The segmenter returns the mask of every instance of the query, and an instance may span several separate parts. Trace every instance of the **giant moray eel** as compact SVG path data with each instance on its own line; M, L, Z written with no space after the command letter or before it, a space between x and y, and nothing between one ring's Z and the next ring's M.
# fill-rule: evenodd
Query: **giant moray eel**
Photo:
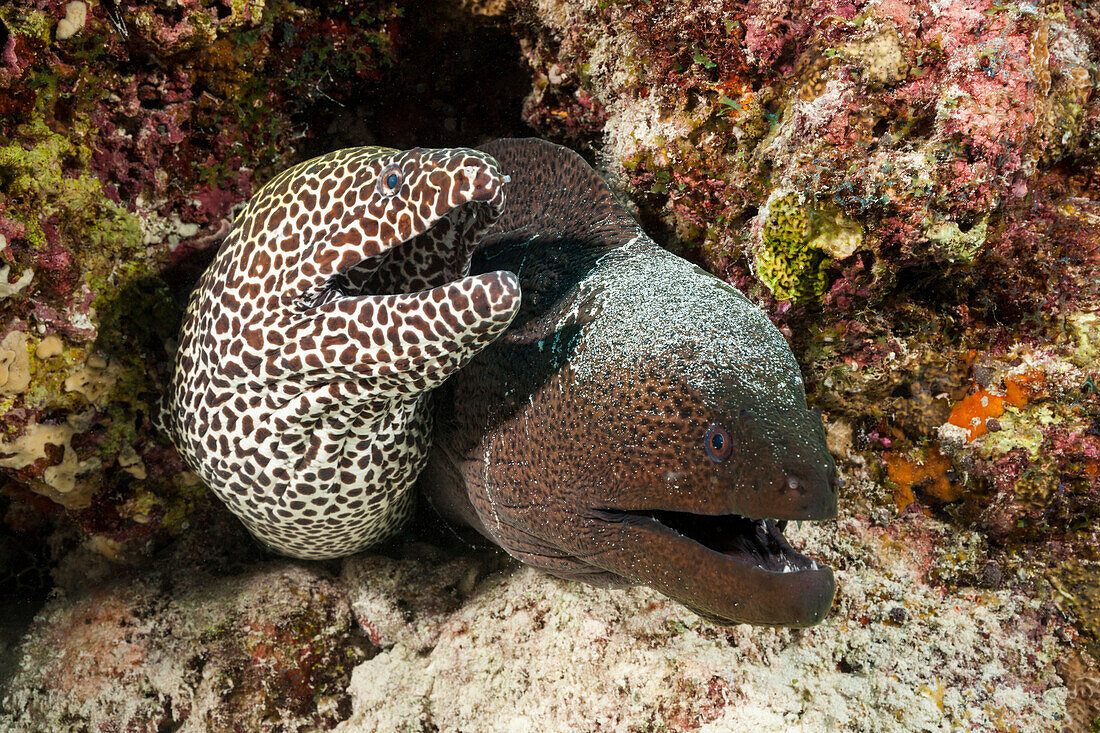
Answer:
M521 561L559 576L601 585L645 583L711 618L757 624L803 626L819 622L829 610L835 589L831 570L794 551L780 533L786 521L835 517L837 473L826 446L820 413L807 409L800 371L785 340L764 315L737 290L656 245L614 199L604 181L574 152L539 140L501 140L484 147L510 178L507 209L480 245L472 272L516 272L523 291L521 308L509 330L436 391L436 433L429 463L419 482L443 517L471 526Z
M310 160L278 175L249 202L191 297L180 335L174 375L160 417L185 460L262 542L278 552L301 558L335 557L356 552L394 532L412 511L414 481L426 461L430 433L429 392L504 331L520 305L517 280L509 271L465 277L474 242L502 211L505 181L492 157L472 149L398 151L381 148L354 148Z
M808 410L798 368L782 336L740 292L654 245L580 156L541 140L512 140L473 150L346 149L304 163L277 176L249 202L193 294L183 325L162 421L187 462L261 541L281 553L308 559L352 554L396 531L411 511L414 481L427 461L431 418L427 397L439 384L437 444L420 482L443 515L470 525L523 561L555 574L599 584L646 583L711 617L764 624L803 625L818 622L829 609L834 587L832 573L788 547L777 520L826 518L835 515L837 478L818 415ZM482 247L473 276L468 275L474 247Z

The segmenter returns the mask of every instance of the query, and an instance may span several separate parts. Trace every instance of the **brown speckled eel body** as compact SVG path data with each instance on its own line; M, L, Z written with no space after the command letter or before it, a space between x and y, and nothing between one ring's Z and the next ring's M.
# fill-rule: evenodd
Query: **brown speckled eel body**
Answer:
M511 328L436 391L436 436L420 486L444 517L469 525L524 562L554 574L602 585L646 583L711 618L756 624L802 626L818 623L829 610L834 592L833 572L792 549L781 534L785 520L824 519L836 516L838 475L826 447L821 416L807 408L800 371L786 342L761 311L736 290L652 243L582 158L564 148L534 139L497 141L484 147L511 179L505 211L482 242L472 272L515 272L524 296Z

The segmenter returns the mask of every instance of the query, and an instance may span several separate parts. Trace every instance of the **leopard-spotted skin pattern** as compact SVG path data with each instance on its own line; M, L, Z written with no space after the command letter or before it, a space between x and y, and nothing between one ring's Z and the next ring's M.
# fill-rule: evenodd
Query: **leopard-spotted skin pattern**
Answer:
M392 534L412 512L414 482L426 461L430 438L429 392L507 329L520 304L518 280L508 271L468 277L470 255L478 236L498 218L503 208L505 179L489 155L469 149L399 151L368 147L338 151L303 163L278 175L248 203L191 297L180 334L174 372L161 421L188 464L266 546L292 557L319 559L351 554Z

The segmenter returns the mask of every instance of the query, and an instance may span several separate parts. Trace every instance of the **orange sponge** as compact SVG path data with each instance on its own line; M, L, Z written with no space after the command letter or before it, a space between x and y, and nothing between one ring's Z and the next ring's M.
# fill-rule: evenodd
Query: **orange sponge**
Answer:
M949 424L968 429L968 440L973 440L987 432L986 419L1000 417L1004 412L1003 405L1005 398L993 394L982 388L957 403L953 408L948 420Z

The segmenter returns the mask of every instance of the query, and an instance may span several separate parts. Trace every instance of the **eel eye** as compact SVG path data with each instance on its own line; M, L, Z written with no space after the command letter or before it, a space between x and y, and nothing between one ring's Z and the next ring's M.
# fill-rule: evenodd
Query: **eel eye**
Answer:
M401 170L396 166L391 166L383 171L379 178L378 188L380 193L387 196L395 194L400 187L402 182Z
M708 429L704 436L704 444L708 457L717 464L727 459L731 455L733 447L733 442L727 430L721 425L715 424Z

